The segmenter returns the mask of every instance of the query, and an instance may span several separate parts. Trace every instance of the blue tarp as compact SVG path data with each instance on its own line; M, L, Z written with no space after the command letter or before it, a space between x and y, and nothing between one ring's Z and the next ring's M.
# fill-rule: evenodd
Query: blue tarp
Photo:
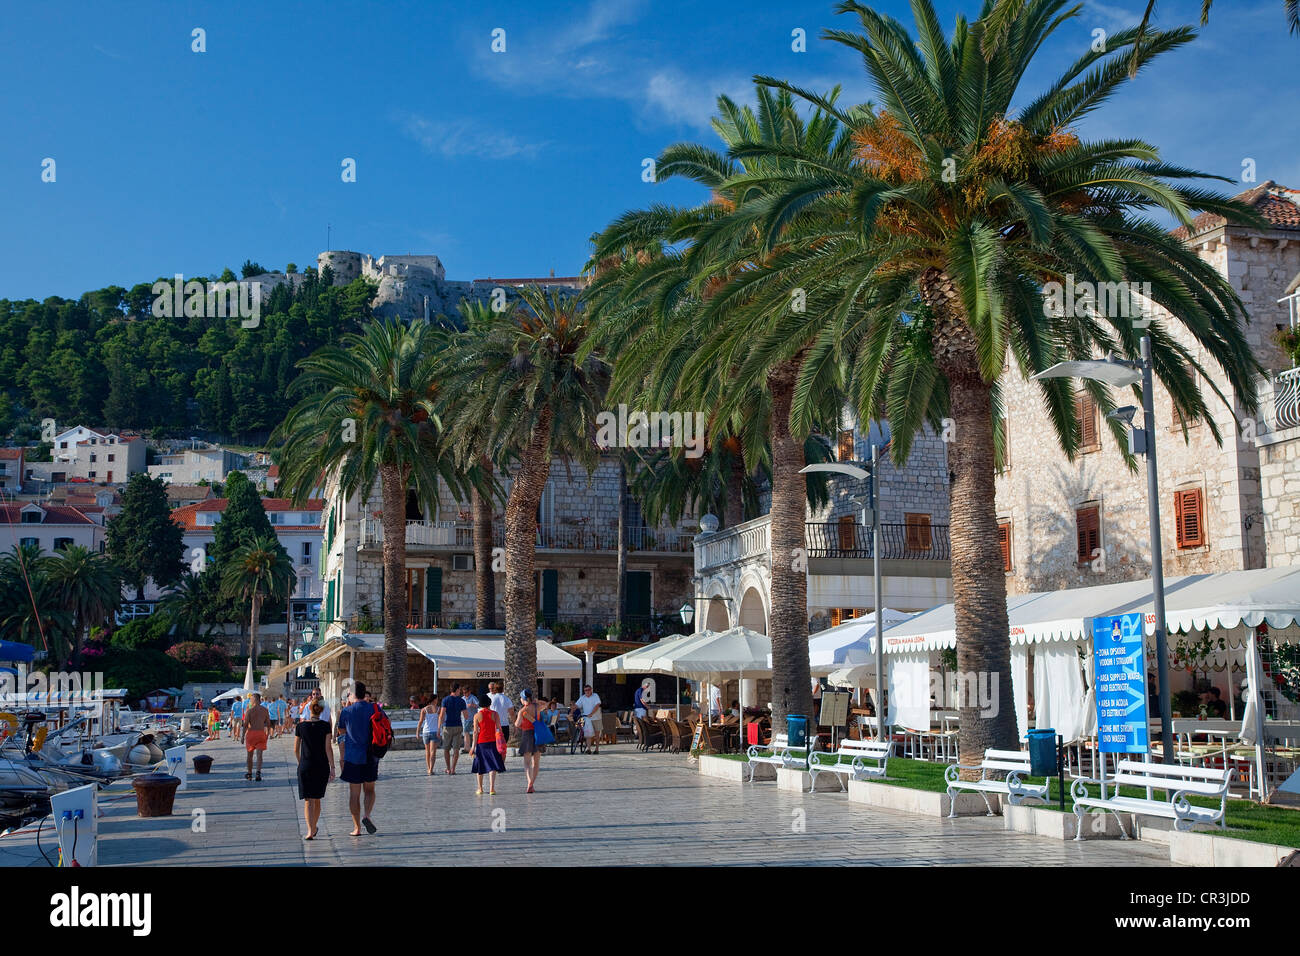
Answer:
M0 640L0 661L29 662L33 660L34 648L26 644Z

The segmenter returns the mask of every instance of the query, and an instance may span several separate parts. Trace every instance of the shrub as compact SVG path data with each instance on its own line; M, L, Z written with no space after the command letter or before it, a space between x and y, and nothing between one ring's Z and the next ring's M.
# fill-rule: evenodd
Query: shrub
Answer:
M160 652L166 648L169 642L173 623L170 615L162 610L148 617L136 619L119 628L114 632L110 641L110 649L128 651L143 649L152 649Z
M186 683L194 683L198 684L207 683L220 683L232 681L233 677L228 671L212 670L187 670Z
M151 648L128 650L113 646L103 658L104 679L106 688L125 688L129 701L137 701L150 692L161 687L173 687L182 685L186 678L186 669L183 664L159 650Z
M185 641L172 646L165 653L181 662L189 669L199 669L210 670L221 673L228 673L231 668L230 660L223 648L197 641Z

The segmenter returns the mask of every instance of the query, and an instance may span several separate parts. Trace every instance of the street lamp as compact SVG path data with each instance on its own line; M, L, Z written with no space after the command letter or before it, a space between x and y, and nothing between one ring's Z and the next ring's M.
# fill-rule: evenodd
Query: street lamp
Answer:
M689 627L693 620L695 612L693 605L685 602L679 611L683 624Z
M1034 375L1033 379L1078 377L1102 382L1119 387L1131 386L1141 381L1143 421L1142 427L1133 426L1132 422L1136 409L1131 406L1121 408L1107 415L1125 423L1129 430L1130 453L1143 455L1146 459L1156 646L1159 685L1158 700L1161 722L1162 762L1173 762L1172 720L1169 688L1163 565L1153 398L1153 374L1150 337L1142 336L1140 343L1140 361L1134 362L1108 354L1105 359L1062 362Z
M878 445L872 444L869 469L843 462L832 462L812 464L801 469L801 473L836 473L867 481L867 504L864 508L864 519L869 519L873 532L873 571L875 602L875 682L874 703L876 711L877 741L885 740L885 717L883 701L883 594L881 563L881 531L878 502L878 482L874 479L878 472Z

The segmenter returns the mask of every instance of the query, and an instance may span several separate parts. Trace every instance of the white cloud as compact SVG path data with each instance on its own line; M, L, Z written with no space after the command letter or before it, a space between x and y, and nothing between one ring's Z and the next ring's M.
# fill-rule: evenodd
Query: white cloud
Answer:
M412 114L400 118L403 132L422 146L428 153L453 158L471 156L488 159L506 159L520 156L532 157L547 144L525 142L499 128L483 122L464 120L448 121L432 120Z

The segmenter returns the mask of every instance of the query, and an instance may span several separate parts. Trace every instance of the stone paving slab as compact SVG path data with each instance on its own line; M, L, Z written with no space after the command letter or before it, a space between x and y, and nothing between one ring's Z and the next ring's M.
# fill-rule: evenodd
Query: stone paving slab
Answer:
M242 750L227 740L190 749L216 758L212 775L189 775L189 791L178 793L173 817L145 819L136 816L133 792L122 782L101 794L101 865L464 865L776 865L1168 866L1168 848L1139 842L1092 841L1081 844L1007 832L1000 818L932 819L848 803L847 794L779 791L773 783L742 786L700 775L684 755L638 753L629 745L602 748L601 755L544 755L537 794L525 794L521 760L510 756L496 796L478 796L464 755L455 776L426 776L422 752L393 752L382 762L374 820L380 832L351 838L346 785L332 783L325 797L318 839L306 842L290 738L270 741L262 783L244 781ZM22 837L9 846L0 839L0 865L30 865L33 861Z

